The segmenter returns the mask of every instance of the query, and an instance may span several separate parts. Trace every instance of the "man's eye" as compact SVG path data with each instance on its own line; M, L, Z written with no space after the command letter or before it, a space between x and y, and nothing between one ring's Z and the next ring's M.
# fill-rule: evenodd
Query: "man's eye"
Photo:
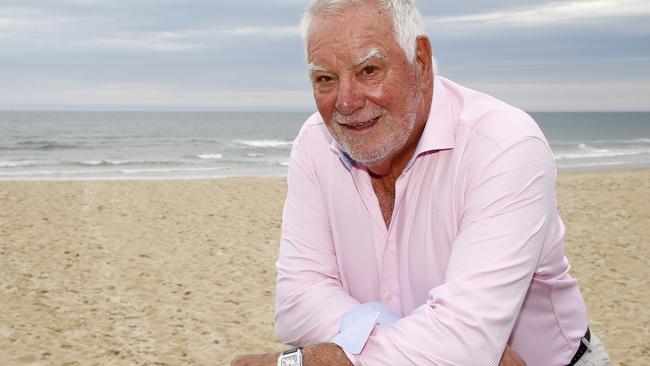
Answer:
M363 69L363 73L366 75L372 75L378 71L378 67L374 66L367 66Z
M332 78L328 76L323 76L325 75L316 77L315 81L318 83L328 82L332 80Z

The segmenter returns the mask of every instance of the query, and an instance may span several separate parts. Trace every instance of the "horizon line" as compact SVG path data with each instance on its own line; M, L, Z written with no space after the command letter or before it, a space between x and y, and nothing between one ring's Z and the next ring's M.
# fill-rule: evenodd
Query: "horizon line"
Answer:
M156 113L162 113L166 112L175 113L183 112L186 113L217 113L222 112L249 113L317 113L316 109L290 108L226 108L190 108L166 109L144 108L73 108L5 108L0 107L0 112L133 112ZM575 109L548 109L528 110L520 108L527 113L650 113L650 109L645 110L641 109L606 109L600 110L596 109L592 110Z

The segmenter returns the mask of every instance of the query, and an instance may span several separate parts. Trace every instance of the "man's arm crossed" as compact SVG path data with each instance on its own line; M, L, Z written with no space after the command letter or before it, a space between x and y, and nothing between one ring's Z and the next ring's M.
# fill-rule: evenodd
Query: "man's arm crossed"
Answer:
M343 314L360 305L342 287L328 219L317 179L310 168L309 153L305 145L308 131L303 128L292 149L290 169L288 175L288 183L290 187L283 214L282 240L277 264L278 276L276 292L276 333L282 342L298 346L303 346L330 341L338 332L339 322Z

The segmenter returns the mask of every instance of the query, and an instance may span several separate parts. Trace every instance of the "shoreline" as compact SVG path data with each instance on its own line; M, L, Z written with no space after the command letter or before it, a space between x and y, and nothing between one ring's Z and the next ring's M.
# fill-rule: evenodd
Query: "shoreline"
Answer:
M219 176L181 176L177 177L165 176L139 177L118 176L112 177L82 177L60 178L25 178L21 179L15 178L0 178L0 184L10 182L110 182L139 182L137 181L150 182L179 181L204 181L236 179L286 179L286 174L271 174L267 175L241 175ZM650 170L650 162L649 165L627 166L618 167L614 165L606 166L602 166L571 168L559 168L556 170L558 176L569 174L603 174L621 172L630 172Z
M275 339L273 324L275 269L286 186L286 177L229 178L197 180L59 181L0 181L0 279L0 364L112 364L227 365L234 354L268 352L286 348ZM566 227L565 252L572 266L571 274L579 280L590 318L590 326L608 348L613 364L641 364L650 351L644 340L650 332L650 290L646 289L650 279L650 204L650 168L622 171L558 173L558 208Z

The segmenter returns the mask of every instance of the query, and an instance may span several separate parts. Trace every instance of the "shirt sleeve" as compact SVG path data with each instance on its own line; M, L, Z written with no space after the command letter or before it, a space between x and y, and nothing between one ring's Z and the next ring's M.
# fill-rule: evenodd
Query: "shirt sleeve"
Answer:
M279 258L276 264L278 275L276 290L275 326L277 335L282 342L298 346L303 346L330 341L338 332L339 322L343 314L359 306L359 302L352 298L342 287L331 231L323 201L323 196L305 144L307 129L303 128L292 148L291 159L288 175L288 193L284 208L281 240Z
M515 323L532 278L540 259L546 232L555 216L555 170L551 153L545 141L531 137L505 148L499 148L497 153L484 153L466 177L463 208L459 234L454 242L444 284L434 288L429 292L427 302L392 325L376 327L357 360L361 365L497 365L500 359Z

